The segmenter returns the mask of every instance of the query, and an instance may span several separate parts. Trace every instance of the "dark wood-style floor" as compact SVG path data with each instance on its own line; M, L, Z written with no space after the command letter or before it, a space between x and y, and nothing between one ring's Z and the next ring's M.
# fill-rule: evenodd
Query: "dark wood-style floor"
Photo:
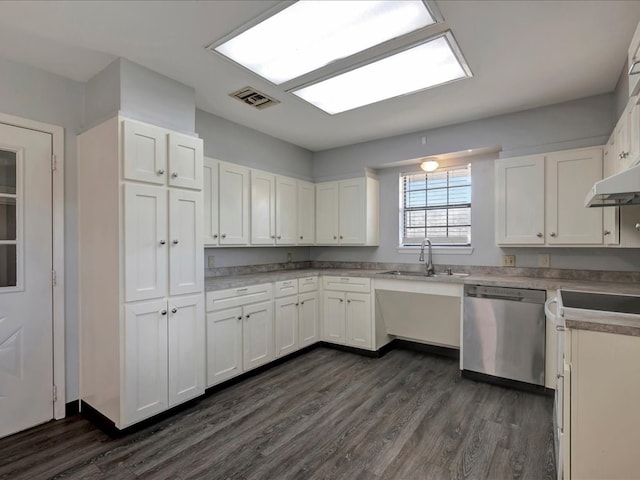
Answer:
M396 349L379 360L320 347L276 367L212 395L184 411L140 431L114 440L79 416L51 423L0 440L0 479L195 479L449 479L553 479L555 474L551 398L460 378L456 360Z

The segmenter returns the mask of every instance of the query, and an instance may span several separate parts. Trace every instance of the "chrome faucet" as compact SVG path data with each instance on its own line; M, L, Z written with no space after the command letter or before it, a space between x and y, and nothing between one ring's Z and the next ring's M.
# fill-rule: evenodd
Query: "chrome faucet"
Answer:
M427 238L422 240L421 249L419 257L419 262L425 262L424 249L425 251L425 243L428 247L428 258L425 264L425 273L427 276L431 276L435 275L435 271L434 266L432 262L432 245L431 241Z

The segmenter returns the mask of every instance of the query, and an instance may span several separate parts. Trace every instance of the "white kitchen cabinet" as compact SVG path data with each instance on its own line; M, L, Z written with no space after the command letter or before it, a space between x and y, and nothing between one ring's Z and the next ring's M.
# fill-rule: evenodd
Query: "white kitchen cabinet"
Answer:
M584 197L596 181L602 179L602 148L587 148L514 158L496 160L496 241L498 245L583 246L604 245L603 209L584 208Z
M628 49L627 64L628 68L633 67L636 62L640 61L640 23L636 29L631 41ZM640 93L640 75L636 74L628 75L629 85L629 97Z
M337 277L328 276L322 277L323 283L323 339L328 342L346 345L369 350L375 350L377 346L374 340L374 323L373 308L371 300L371 280L367 278L345 277Z
M251 198L250 202L251 206L250 210L251 226L251 245L274 245L276 237L275 184L275 178L273 174L256 170L251 170L250 174L251 180Z
M219 242L219 161L214 159L205 157L203 163L203 191L204 201L203 205L204 215L203 229L204 233L204 247L214 246L218 246Z
M201 140L117 116L90 129L78 137L78 173L81 330L80 348L81 378L80 399L111 420L120 429L203 393L205 368L204 349L203 267L202 194L198 189L203 173ZM168 172L172 167L177 174L174 187Z
M298 314L298 328L299 334L298 343L299 349L320 341L319 322L319 296L318 292L314 291L315 292L301 293L298 298L299 305Z
M249 241L249 204L250 200L249 177L249 169L225 162L219 162L219 200L218 204L219 212L219 245L247 245Z
M316 243L330 245L334 244L347 245L377 245L379 240L379 181L368 177L334 182L321 183L316 185Z
M619 207L603 208L603 236L604 244L608 246L613 245L618 245L620 242L619 217ZM603 177L606 178L616 173L615 171L614 156L616 155L615 142L615 136L613 133L603 149Z
M297 294L296 295L275 299L274 304L275 328L275 357L283 356L298 350L298 311L299 303Z
M246 371L268 363L274 359L273 315L273 301L267 301L250 305L243 308L244 317L243 320L243 369Z
M234 308L207 313L206 335L207 341L207 387L211 386L236 376L242 373L243 356L242 351L242 321L243 317L242 306Z
M286 355L320 340L319 331L319 325L318 276L313 276L304 278L280 281L275 283L274 319L275 327L275 341L276 357Z
M297 226L298 210L298 188L297 181L292 178L280 176L276 176L276 188L275 209L276 213L275 217L276 221L276 245L295 245L297 242L297 236L298 230Z
M298 180L297 185L298 190L297 213L297 221L298 237L297 241L298 245L313 245L315 241L315 220L316 216L315 205L315 185L312 183Z

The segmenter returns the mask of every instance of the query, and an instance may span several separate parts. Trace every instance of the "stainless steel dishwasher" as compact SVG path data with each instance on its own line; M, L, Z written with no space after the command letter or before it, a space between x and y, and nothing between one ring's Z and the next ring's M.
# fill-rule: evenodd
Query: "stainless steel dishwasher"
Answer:
M546 291L536 290L474 285L466 285L464 289L463 321L462 364L463 372L475 372L481 375L480 379L492 380L493 377L544 386L545 360L545 319L544 306Z

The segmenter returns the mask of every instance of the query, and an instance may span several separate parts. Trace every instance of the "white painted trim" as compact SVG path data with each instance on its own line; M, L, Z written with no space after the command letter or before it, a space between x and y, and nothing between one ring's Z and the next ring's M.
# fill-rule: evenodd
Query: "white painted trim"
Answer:
M437 254L454 255L459 254L464 255L468 255L473 254L474 248L470 246L433 246L432 249L433 254ZM412 247L404 246L400 246L396 248L397 253L404 254L419 255L421 248L420 246Z
M65 358L65 286L64 241L64 133L63 127L35 121L7 114L0 113L0 122L18 127L44 132L52 135L52 152L57 158L57 168L52 174L52 214L53 268L56 272L57 280L56 285L53 290L53 381L57 389L57 399L54 403L53 419L60 419L65 417L66 396Z

